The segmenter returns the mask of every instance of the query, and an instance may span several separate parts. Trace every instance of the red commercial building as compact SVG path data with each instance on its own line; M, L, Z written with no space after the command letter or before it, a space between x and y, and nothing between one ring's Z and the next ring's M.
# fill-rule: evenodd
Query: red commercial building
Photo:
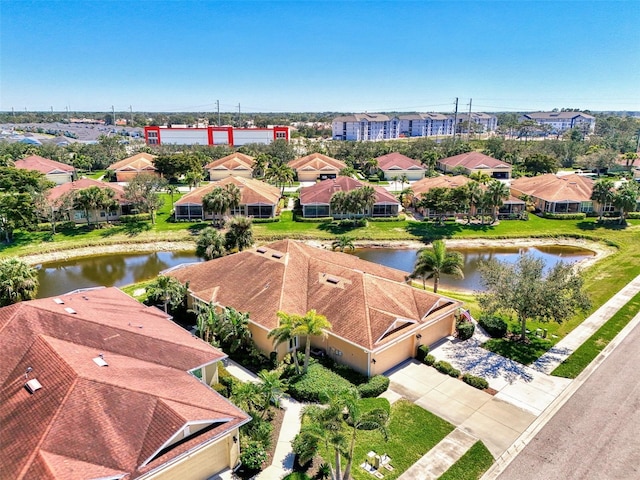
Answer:
M226 126L191 127L187 126L173 127L147 126L145 130L145 140L148 145L172 144L179 145L221 145L240 146L253 143L264 144L269 144L278 139L289 140L289 127L280 126L265 128L238 128Z

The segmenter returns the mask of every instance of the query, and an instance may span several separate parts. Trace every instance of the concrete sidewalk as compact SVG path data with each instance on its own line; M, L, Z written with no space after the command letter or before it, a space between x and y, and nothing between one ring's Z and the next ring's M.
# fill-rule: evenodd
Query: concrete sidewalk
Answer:
M561 363L588 339L622 307L634 296L640 291L640 275L634 279L579 325L547 352L532 364L532 368L541 372L550 373Z

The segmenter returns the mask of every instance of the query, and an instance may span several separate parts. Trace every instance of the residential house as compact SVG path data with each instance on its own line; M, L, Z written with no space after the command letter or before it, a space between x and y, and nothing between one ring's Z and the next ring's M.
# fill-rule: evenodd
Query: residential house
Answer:
M68 194L94 186L103 189L109 189L115 192L114 198L117 203L117 208L109 211L101 210L89 213L90 217L90 222L105 222L119 219L121 215L125 215L133 213L131 203L125 197L124 187L114 183L108 183L86 178L82 178L75 181L57 186L51 189L48 194L48 199L53 202ZM78 210L72 209L68 218L76 223L87 223L86 214L83 210Z
M457 188L465 185L472 181L469 177L463 175L451 176L442 175L436 177L426 178L412 184L413 195L412 204L415 209L422 195L434 188ZM503 201L503 205L499 208L498 215L499 218L508 218L512 215L516 215L522 212L526 209L526 203L512 194L508 199ZM418 210L424 217L434 217L438 214L443 214L440 212L436 213L428 209L419 208ZM458 212L445 212L445 216L457 216L468 213L460 211ZM475 216L478 213L475 205L470 213ZM482 186L483 189L487 187Z
M76 177L76 171L73 166L59 162L36 155L32 155L19 160L14 161L15 168L37 171L45 175L46 179L60 185L68 182L72 182Z
M481 153L473 151L442 159L437 161L437 167L446 173L455 173L457 168L461 169L463 173L470 175L477 172L483 172L493 178L503 180L511 178L512 165Z
M533 120L542 126L547 126L552 134L560 134L573 128L577 128L585 134L594 133L596 120L594 116L580 112L568 112L540 112L528 113L521 116L519 121Z
M157 175L157 170L154 164L154 160L157 156L144 152L142 152L110 165L107 169L108 170L115 172L117 182L128 182L141 173L152 174Z
M305 218L313 218L334 216L339 218L345 215L340 212L336 212L332 211L330 203L333 195L338 191L349 192L361 188L366 184L350 177L340 176L339 177L322 181L309 187L300 188L300 204ZM361 216L387 217L392 216L397 216L400 209L400 203L394 196L382 187L377 186L373 186L376 194L376 201L372 210L363 212Z
M203 209L203 198L217 187L223 187L232 184L238 187L241 193L240 205L228 213L233 216L238 215L259 218L270 218L276 216L277 208L281 194L280 189L274 186L255 179L231 176L195 189L186 194L174 203L174 214L176 219L197 220L208 220L213 219L213 213Z
M291 240L283 240L206 262L179 267L166 273L189 285L190 304L196 308L202 304L230 307L249 314L252 337L259 349L266 354L274 351L273 342L268 333L278 326L277 311L301 315L312 309L325 316L332 325L325 338L311 337L311 346L324 350L329 357L369 376L383 373L407 359L414 357L419 344L432 344L452 334L455 329L455 315L462 303L458 301L412 287L405 282L407 273L360 259L350 254L328 251ZM303 348L296 337L290 345L282 345L276 350L280 359L295 344Z
M288 164L296 173L298 182L324 180L330 178L336 178L341 170L346 169L346 164L341 161L320 153L312 153L312 154L293 160Z
M521 177L511 182L511 192L518 197L525 195L530 196L536 208L543 212L560 213L589 213L594 211L594 203L591 199L594 181L588 177L575 174L560 176L551 173L532 177Z
M420 162L399 153L394 152L376 158L378 163L378 167L384 174L384 178L387 180L391 180L405 176L410 181L416 181L424 178L425 174L425 168Z
M400 137L425 137L453 135L453 126L454 122L453 117L444 114L434 113L415 113L415 114L398 115Z
M208 171L210 180L215 181L231 176L251 178L253 174L253 168L255 161L253 157L237 152L213 161L209 163L205 166L205 170Z
M8 479L75 480L97 479L200 480L234 468L239 460L238 428L251 418L209 387L217 378L217 364L225 355L172 322L167 314L154 307L146 307L116 288L99 288L76 291L56 297L21 302L0 309L0 423L2 427L0 438L1 476Z

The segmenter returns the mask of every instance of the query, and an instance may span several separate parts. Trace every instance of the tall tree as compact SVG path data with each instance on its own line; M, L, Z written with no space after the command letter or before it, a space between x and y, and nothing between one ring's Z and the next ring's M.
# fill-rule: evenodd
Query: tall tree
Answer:
M162 303L165 313L168 313L168 307L170 306L174 308L180 305L185 299L187 292L187 287L173 277L160 275L150 284L146 287L147 298L152 302L158 302Z
M217 230L211 227L204 228L198 236L196 243L196 255L207 261L224 256L225 254L224 238Z
M286 343L291 351L296 371L296 375L300 373L300 368L297 356L297 336L296 329L298 325L298 320L299 316L287 313L282 311L278 311L277 316L279 321L279 325L268 333L267 337L273 339L274 348L277 348L281 344Z
M109 188L101 188L97 186L92 186L87 188L76 191L74 195L74 208L81 210L86 214L87 225L91 225L90 217L93 212L98 219L97 210L106 210L107 214L107 221L109 216L109 212L118 204L115 201L115 192Z
M196 321L198 333L201 339L217 347L218 343L217 333L219 332L224 314L219 312L217 305L206 304L206 305L199 307L196 312Z
M364 214L372 215L374 205L377 199L377 195L375 189L371 186L365 186L351 192L349 192L359 197L360 206Z
M261 417L263 419L268 410L269 405L273 403L278 408L280 400L284 394L284 390L286 386L286 381L281 378L281 372L277 370L270 371L262 370L258 374L258 378L260 379L259 388L259 392L262 397L262 403L261 407L262 411Z
M574 270L573 265L559 262L545 275L544 270L544 261L528 253L521 255L515 264L493 260L481 263L479 268L486 291L478 297L481 308L488 313L503 312L508 314L515 313L521 327L521 341L526 341L526 321L532 319L543 321L553 320L559 323L575 314L576 310L587 310L590 306L589 298L583 290L583 277Z
M477 208L481 200L483 195L483 191L480 183L475 181L471 181L464 186L466 190L468 199L469 207L468 223L472 222L471 221L471 216L473 212L474 216L477 212Z
M613 197L613 205L620 210L620 224L626 224L626 216L628 212L635 211L637 207L640 194L637 184L630 182L628 182L617 189Z
M510 191L508 186L498 180L492 180L487 187L487 193L490 199L491 206L492 210L492 214L493 222L497 220L499 209L503 204L503 201L509 199L510 195Z
M477 171L470 174L469 177L470 178L475 181L482 185L487 185L492 179L492 177L486 173L481 171Z
M4 192L0 190L0 234L4 234L5 243L10 244L13 239L13 234L16 229L21 228L29 228L37 223L36 211L33 197L28 193L18 193Z
M213 215L212 224L215 225L219 216L221 217L226 213L229 208L229 200L226 190L219 186L216 186L213 190L205 195L202 200L203 208L206 211L210 211Z
M315 309L307 311L305 315L298 318L297 321L298 324L295 330L296 335L305 336L305 355L303 369L303 373L306 373L309 365L311 342L310 337L321 336L326 338L326 330L330 330L332 328L331 324L324 315L318 314Z
M606 178L594 182L591 199L599 204L599 216L598 220L602 220L607 206L613 203L614 195L614 180Z
M124 188L125 192L125 199L141 212L149 213L151 218L152 224L155 224L156 214L157 210L163 206L164 202L159 193L165 188L165 181L153 174L143 173L135 176Z
M0 307L35 298L39 285L37 270L16 258L10 258L0 261Z
M238 216L230 219L227 225L227 231L225 235L225 241L227 250L232 250L236 248L241 251L248 247L250 247L254 242L251 219L243 216Z
M232 353L238 350L245 348L251 344L252 335L249 329L249 314L245 312L240 312L231 307L225 308L223 319L220 326L220 339L223 345L226 345Z
M420 251L419 255L410 278L421 278L423 283L423 288L426 289L426 279L434 278L434 293L437 293L441 274L452 275L459 278L463 278L464 276L462 269L464 265L463 255L458 252L447 252L444 241L440 240L435 240L432 245L432 248L427 248Z

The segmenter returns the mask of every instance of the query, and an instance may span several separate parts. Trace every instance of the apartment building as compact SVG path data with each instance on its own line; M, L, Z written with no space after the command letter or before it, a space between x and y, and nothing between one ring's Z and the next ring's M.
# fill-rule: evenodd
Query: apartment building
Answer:
M567 130L577 127L586 134L594 133L596 120L594 116L581 112L551 112L540 112L528 113L521 116L519 121L533 120L542 126L549 126L551 129L550 133L555 134L560 134Z

